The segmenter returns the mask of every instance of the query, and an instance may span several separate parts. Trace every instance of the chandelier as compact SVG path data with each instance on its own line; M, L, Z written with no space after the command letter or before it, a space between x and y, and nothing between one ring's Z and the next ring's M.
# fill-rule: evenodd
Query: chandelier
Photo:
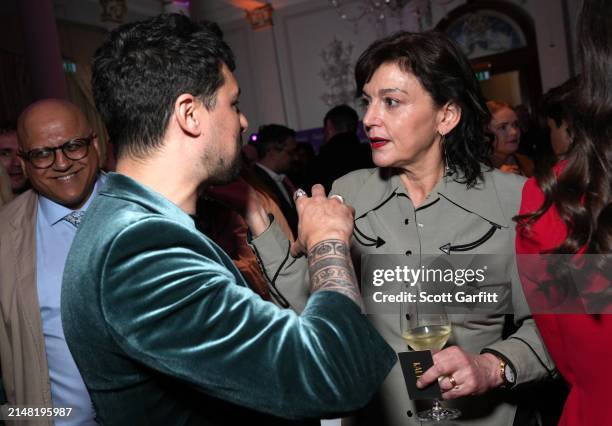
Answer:
M342 20L352 23L357 31L358 23L362 18L366 18L371 21L374 20L376 24L381 24L390 17L397 20L400 28L403 28L403 17L405 17L413 15L419 31L423 31L432 26L432 6L435 5L443 9L443 15L446 16L448 12L447 7L456 0L352 0L348 1L338 0L329 0L330 5ZM524 2L527 0L520 0Z
M345 21L356 23L365 17L374 18L378 23L382 22L389 16L393 16L397 17L401 15L401 11L411 0L360 0L351 11L352 13L347 12L342 0L329 0L330 5L334 8L340 18Z

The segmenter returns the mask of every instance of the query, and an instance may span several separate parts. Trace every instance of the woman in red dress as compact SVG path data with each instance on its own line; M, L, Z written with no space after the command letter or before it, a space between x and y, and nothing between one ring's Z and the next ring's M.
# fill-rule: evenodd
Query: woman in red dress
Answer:
M585 0L579 23L579 51L581 56L583 75L575 95L574 138L570 156L546 174L530 179L524 187L517 237L517 249L520 269L526 296L532 307L537 324L549 351L556 363L559 371L568 383L570 390L560 421L560 425L612 425L612 403L609 396L612 388L612 311L610 279L612 243L612 2L608 0ZM567 284L567 272L562 268L548 266L544 271L548 278L540 279L535 275L533 258L522 254L572 254L573 263L582 264L598 254L603 261L589 279L574 279L574 283L584 287L577 291ZM568 296L564 305L567 313L546 314L545 302L559 301L562 296ZM544 293L542 289L551 284L549 293Z

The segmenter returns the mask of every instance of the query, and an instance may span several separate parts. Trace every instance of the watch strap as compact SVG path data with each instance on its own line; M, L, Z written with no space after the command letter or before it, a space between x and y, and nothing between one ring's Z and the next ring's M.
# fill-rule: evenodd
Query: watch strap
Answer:
M508 359L498 352L494 350L486 349L481 350L481 354L485 353L489 353L495 356L499 361L499 369L498 371L503 384L502 385L503 388L509 388L514 386L515 382L510 382L507 378L506 372L506 368L510 368L514 374L513 374L516 380L516 375L515 370L512 364Z

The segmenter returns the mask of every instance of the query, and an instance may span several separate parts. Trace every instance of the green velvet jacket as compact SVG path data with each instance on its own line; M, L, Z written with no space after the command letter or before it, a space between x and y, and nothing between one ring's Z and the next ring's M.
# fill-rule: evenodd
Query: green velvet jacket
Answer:
M313 294L301 316L264 301L249 289L229 257L207 237L197 231L191 218L168 200L124 175L110 173L105 187L91 205L76 235L66 264L62 293L62 321L67 342L91 395L100 422L105 425L192 425L248 424L255 421L268 425L300 423L304 420L336 415L366 404L396 361L396 356L351 300L333 291Z

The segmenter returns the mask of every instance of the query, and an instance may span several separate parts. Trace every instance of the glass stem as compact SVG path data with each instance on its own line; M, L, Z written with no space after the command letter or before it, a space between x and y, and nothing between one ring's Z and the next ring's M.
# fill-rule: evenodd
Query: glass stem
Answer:
M443 410L440 402L438 399L434 399L434 404L431 410L432 414L432 416L434 419L438 419L442 417L442 412Z

